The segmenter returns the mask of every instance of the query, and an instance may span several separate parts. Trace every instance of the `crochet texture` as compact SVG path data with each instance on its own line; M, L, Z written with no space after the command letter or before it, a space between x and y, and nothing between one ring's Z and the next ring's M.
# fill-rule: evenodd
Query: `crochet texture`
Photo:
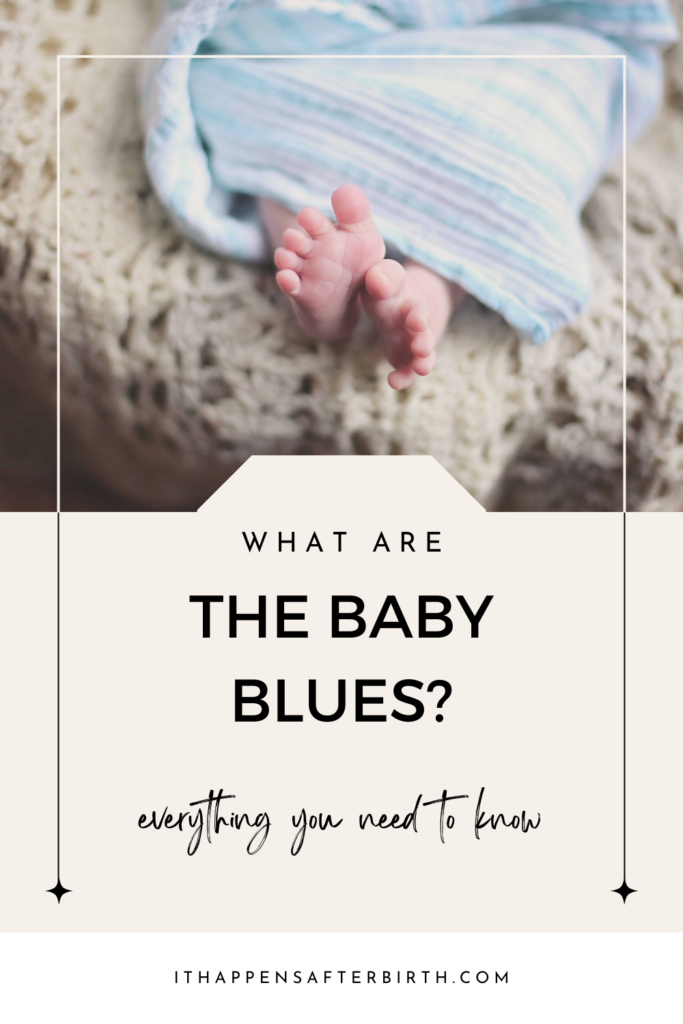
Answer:
M518 340L499 317L468 299L440 346L437 370L404 393L390 391L371 326L363 323L349 344L336 350L303 337L267 269L215 259L181 238L167 221L145 177L138 112L138 63L132 60L84 59L84 54L141 54L157 18L152 5L134 0L33 0L32 4L0 0L0 394L5 422L0 434L0 463L42 473L54 454L38 425L53 416L56 339L56 53L77 55L61 61L61 365L64 463L134 501L162 508L195 507L250 453L432 454L490 510L615 510L621 507L622 332L621 313L621 170L617 166L602 182L583 216L594 273L593 297L584 315L540 349ZM683 72L680 47L668 53L667 99L662 115L628 156L628 402L631 505L644 510L679 508L683 478L683 193L678 185L683 158Z

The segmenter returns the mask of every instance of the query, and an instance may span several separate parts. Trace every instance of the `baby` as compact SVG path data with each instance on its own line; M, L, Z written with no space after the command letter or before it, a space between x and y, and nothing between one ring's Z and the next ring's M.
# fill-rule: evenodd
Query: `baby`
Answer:
M462 288L415 261L406 260L404 265L385 257L385 244L373 220L369 202L363 191L354 185L344 185L334 191L331 201L336 218L336 224L312 207L305 207L296 217L283 207L263 198L259 204L261 216L275 251L276 279L281 290L290 297L298 323L318 341L334 342L347 337L356 324L361 306L378 327L383 351L393 369L388 376L388 382L396 391L408 387L418 375L425 376L434 368L436 358L435 349L444 332L452 313L465 294Z
M196 241L222 256L253 261L275 260L279 288L290 297L299 324L320 343L334 343L350 334L362 307L378 327L382 351L390 363L389 385L400 391L435 368L435 349L452 313L466 292L504 317L522 335L538 345L579 313L590 295L590 269L579 215L603 170L655 115L662 88L661 52L677 35L666 0L556 0L482 0L478 3L390 0L174 0L154 43L154 53L195 58L151 63L145 88L146 158L152 181L177 224ZM402 260L386 259L385 242Z

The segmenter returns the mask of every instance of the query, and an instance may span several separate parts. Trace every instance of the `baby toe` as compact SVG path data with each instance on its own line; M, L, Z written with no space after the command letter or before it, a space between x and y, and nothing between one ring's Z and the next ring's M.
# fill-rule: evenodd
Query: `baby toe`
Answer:
M368 270L365 277L365 286L369 296L377 300L384 300L397 295L405 282L405 271L397 261L384 259L379 261Z
M368 219L371 215L369 200L359 187L352 185L346 185L335 189L331 201L339 225L355 225Z
M434 338L431 331L425 331L412 339L410 346L411 353L416 357L421 358L430 356L435 347Z
M403 390L409 386L415 379L415 373L410 367L392 370L389 374L387 380L391 387L396 390Z
M283 242L285 248L303 257L307 255L311 250L313 246L312 239L303 232L296 229L291 228L284 231Z
M412 333L419 334L427 330L429 322L426 307L420 303L416 303L408 309L405 318L405 323L408 330Z
M276 275L276 281L281 290L290 296L294 297L301 291L301 281L299 277L293 270L287 269L282 269Z
M434 352L424 358L417 358L412 362L412 368L417 375L424 376L430 373L434 368L436 360L436 356Z
M306 230L313 240L333 230L332 222L319 211L312 207L305 207L299 214L297 220L299 225Z
M296 272L301 270L303 266L303 260L293 250L281 247L275 250L274 257L274 263L280 270L284 270L288 269Z

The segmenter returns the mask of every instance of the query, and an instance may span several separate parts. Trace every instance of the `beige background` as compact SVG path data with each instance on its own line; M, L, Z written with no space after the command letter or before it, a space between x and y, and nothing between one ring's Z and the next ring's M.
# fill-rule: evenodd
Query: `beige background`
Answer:
M63 787L62 883L73 890L59 905L43 891L54 884L53 742L45 712L55 693L50 658L39 664L35 635L3 653L9 676L24 665L24 686L6 689L5 758L21 772L2 775L4 875L15 883L3 896L3 928L41 930L679 930L683 908L675 881L682 843L676 813L681 693L672 674L673 604L668 624L657 620L657 600L673 595L681 570L680 516L639 517L632 536L632 607L630 885L640 891L625 905L611 891L621 879L621 515L605 514L487 515L430 459L253 459L197 514L71 514L62 516ZM310 676L336 691L337 677L448 679L454 688L441 725L428 714L418 723L357 724L347 715L336 724L233 723L233 679L256 676L273 683L280 676L303 695ZM412 624L418 593L464 594L472 604L493 593L478 642L470 640L463 615L446 641L407 640L391 631L376 640L329 640L329 595L357 592L377 611L386 593L396 594ZM189 593L236 593L246 606L260 594L308 593L309 640L229 639L217 612L212 640L200 638L200 608L188 602ZM235 810L268 810L274 823L266 845L255 857L245 855L245 834L225 832L188 858L185 834L137 829L138 814L168 806L176 812L220 786L237 796ZM361 833L355 824L360 810L411 810L418 792L432 799L443 789L472 796L454 809L457 825L440 845L433 808L424 810L419 833ZM472 831L475 797L483 784L490 810L542 812L542 826L536 833L485 832L477 843ZM317 530L326 552L246 555L242 530L297 532L298 543ZM400 530L441 530L443 554L368 554L381 528L391 543ZM14 579L44 573L48 546L10 536L2 521L5 552ZM309 834L299 857L290 857L291 815L304 807L346 819L335 833ZM23 622L18 600L5 608L5 630ZM325 542L339 529L348 530L343 555Z

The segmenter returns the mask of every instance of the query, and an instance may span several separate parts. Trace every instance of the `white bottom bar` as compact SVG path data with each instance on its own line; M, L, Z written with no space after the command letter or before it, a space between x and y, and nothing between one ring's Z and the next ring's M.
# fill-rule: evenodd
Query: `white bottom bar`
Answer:
M680 966L683 943L681 934L101 934L21 934L0 935L3 1018L16 1024L49 1020L55 1022L184 1022L201 1014L215 1020L324 1022L375 1021L391 1017L392 1021L462 1020L472 1024L506 1021L553 1022L656 1021L660 1024L681 1020Z

